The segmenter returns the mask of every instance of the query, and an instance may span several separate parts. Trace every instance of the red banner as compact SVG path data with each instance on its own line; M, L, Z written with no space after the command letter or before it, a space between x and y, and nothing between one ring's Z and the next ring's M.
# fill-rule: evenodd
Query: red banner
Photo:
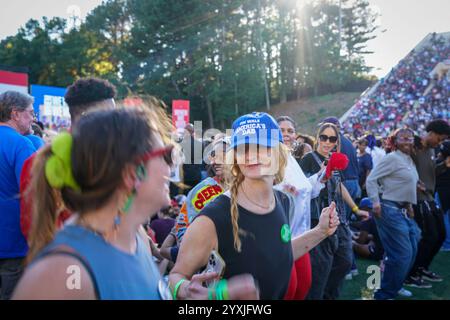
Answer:
M19 86L28 86L28 74L24 73L19 73L1 70L0 71L0 83Z
M10 72L11 71L0 70L0 93L7 91L18 91L24 93L28 93L28 74L24 73Z

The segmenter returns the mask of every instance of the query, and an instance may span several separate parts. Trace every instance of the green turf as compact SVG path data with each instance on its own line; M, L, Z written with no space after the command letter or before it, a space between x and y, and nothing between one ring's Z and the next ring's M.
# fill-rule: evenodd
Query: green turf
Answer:
M433 287L430 289L422 289L406 287L405 288L413 293L413 297L409 298L404 298L398 297L399 300L450 300L450 252L440 252L434 259L430 269L443 277L445 281L438 283L431 283ZM371 274L366 272L369 265L378 265L377 261L372 261L358 258L357 263L359 274L351 280L344 280L344 286L339 299L350 300L370 298L373 296L373 292L367 288L367 281Z

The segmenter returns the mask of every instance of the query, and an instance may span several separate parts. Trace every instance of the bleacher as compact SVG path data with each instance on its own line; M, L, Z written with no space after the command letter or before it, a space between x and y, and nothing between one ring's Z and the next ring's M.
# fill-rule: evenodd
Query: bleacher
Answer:
M415 130L417 134L423 133L426 123L433 119L440 118L450 120L450 75L447 67L450 57L450 32L438 34L429 34L403 59L391 70L387 76L381 79L373 86L364 92L361 97L349 111L340 119L345 132L357 137L367 133L371 133L378 136L384 137L397 128L407 126Z

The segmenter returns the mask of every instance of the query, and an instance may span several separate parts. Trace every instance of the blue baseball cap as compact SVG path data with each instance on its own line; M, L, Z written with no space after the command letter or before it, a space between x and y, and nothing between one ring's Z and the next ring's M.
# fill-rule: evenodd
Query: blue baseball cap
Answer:
M373 209L373 205L371 200L367 197L366 197L362 199L361 199L359 207L364 208L366 208Z
M233 129L230 148L234 148L240 145L247 144L254 144L269 147L274 147L283 142L281 131L277 122L271 115L263 112L254 112L250 114L243 115L233 122L232 129Z

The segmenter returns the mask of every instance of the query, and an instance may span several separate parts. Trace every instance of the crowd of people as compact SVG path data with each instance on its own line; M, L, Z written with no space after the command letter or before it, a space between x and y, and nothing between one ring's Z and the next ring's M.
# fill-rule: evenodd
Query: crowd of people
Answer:
M428 43L416 51L411 51L385 78L381 79L379 84L374 91L360 99L356 104L353 111L343 124L343 130L357 138L368 132L381 137L387 137L392 131L405 125L412 129L419 134L424 133L426 124L433 119L441 118L448 121L450 117L450 81L449 77L430 74L437 64L445 62L449 65L450 49L450 40L442 35L433 34Z
M71 129L46 141L32 142L39 130L31 130L35 123L31 96L13 91L0 94L0 299L263 299L308 300L339 299L344 280L357 271L356 256L376 260L383 266L381 286L375 292L374 299L391 299L412 294L405 287L431 288L430 282L445 281L431 270L431 263L440 250L450 250L450 125L443 119L427 120L425 128L388 128L389 138L381 140L370 134L355 137L346 133L346 128L333 116L319 122L316 137L297 133L298 125L287 115L275 119L267 113L255 112L241 116L233 122L231 135L219 134L203 141L188 124L181 142L173 139L172 125L163 108L155 103L142 101L142 105L124 108L116 105L114 85L94 77L78 80L68 88L65 98L71 117ZM80 280L68 286L67 276L71 266L79 266Z

